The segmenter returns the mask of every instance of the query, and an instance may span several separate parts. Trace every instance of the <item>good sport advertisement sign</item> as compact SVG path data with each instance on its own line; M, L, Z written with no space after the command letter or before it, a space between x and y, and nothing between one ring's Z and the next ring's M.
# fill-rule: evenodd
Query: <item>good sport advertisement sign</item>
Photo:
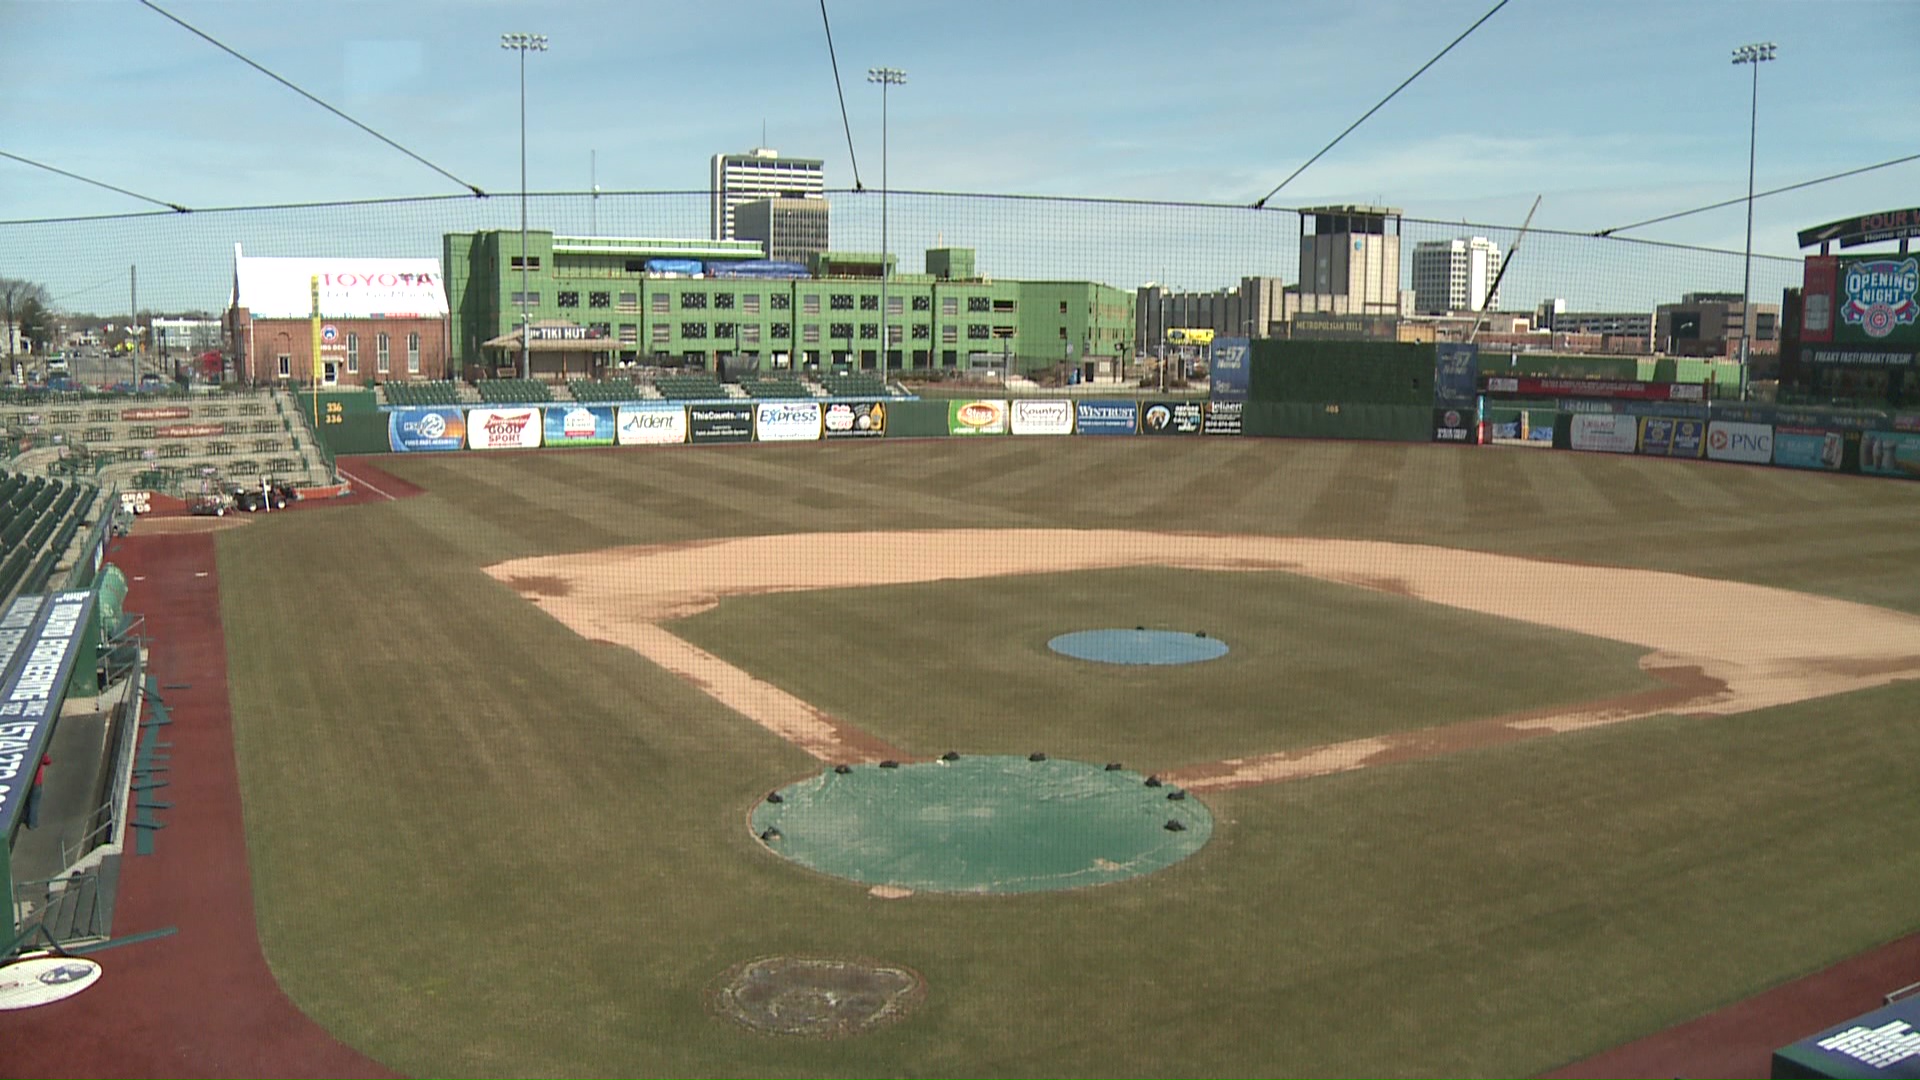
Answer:
M389 414L389 448L395 452L453 451L461 449L465 443L466 423L463 413L458 408L411 408L395 410Z
M687 409L680 405L636 405L619 407L616 438L619 445L662 445L684 443L687 437Z
M557 406L546 408L544 418L544 444L549 447L576 446L607 446L615 443L615 411L613 406Z
M754 406L755 437L762 442L810 441L821 439L822 434L822 410L819 402L761 402Z
M999 435L1007 433L1009 404L1007 400L976 400L972 401L950 401L949 406L949 434L954 435Z
M1138 411L1137 404L1130 400L1096 400L1076 402L1076 428L1081 435L1131 435L1136 433Z
M825 406L823 416L824 433L826 438L876 437L885 435L887 411L886 406L879 401L865 402L834 401Z
M472 409L467 414L468 439L470 448L479 450L496 449L530 449L540 447L542 435L541 409L532 407L505 409Z
M1011 403L1011 433L1015 435L1067 435L1073 432L1073 405L1068 400L1046 400L1018 399Z
M1711 460L1766 464L1773 461L1773 428L1766 424L1715 420L1708 426L1706 456Z

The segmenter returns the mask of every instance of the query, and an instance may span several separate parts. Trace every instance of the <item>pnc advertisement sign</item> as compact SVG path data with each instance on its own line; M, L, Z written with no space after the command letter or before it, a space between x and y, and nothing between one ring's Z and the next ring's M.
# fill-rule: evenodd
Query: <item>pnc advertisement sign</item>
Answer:
M413 408L395 410L389 414L389 448L395 452L422 452L459 450L464 446L466 426L462 412L456 408Z

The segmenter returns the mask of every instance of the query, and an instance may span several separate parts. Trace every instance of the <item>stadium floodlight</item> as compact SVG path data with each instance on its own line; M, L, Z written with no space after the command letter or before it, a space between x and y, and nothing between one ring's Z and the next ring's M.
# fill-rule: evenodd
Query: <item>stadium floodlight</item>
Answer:
M891 343L887 306L887 289L890 272L888 253L887 209L888 197L887 160L887 92L889 87L907 83L905 70L886 67L869 68L867 81L881 85L883 99L882 207L880 322L880 348L877 367L884 385L887 374L888 353Z
M530 51L547 51L548 39L545 35L522 32L501 34L501 49L519 53L520 83L520 156L521 250L522 288L520 298L521 378L531 378L530 361L530 315L528 309L528 236L526 158L526 54Z
M1731 64L1752 66L1753 71L1750 116L1749 175L1744 269L1743 274L1742 334L1740 348L1740 375L1743 397L1748 386L1752 331L1755 318L1751 310L1751 271L1757 124L1757 89L1760 64L1774 60L1777 46L1769 42L1743 45L1733 50Z

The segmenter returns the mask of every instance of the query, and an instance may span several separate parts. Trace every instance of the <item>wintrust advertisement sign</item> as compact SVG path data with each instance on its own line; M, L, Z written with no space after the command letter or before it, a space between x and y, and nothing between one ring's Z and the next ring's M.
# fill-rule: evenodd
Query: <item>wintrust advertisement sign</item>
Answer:
M549 447L572 446L602 446L613 445L615 441L615 412L612 406L589 406L576 405L565 407L548 407L544 415L544 444Z
M1710 460L1768 464L1773 462L1773 430L1772 425L1715 420L1708 425L1706 455Z
M538 448L541 444L542 434L541 409L530 407L508 409L472 409L467 414L468 439L470 448L478 450Z
M1009 403L1004 400L978 400L974 401L954 401L949 403L949 434L954 435L999 435L1007 433L1008 425Z
M1010 431L1015 435L1067 435L1073 432L1073 407L1069 400L1034 400L1022 399L1011 402Z
M755 405L754 412L755 438L763 442L810 441L820 439L822 434L822 411L819 402L762 402Z
M389 412L389 448L395 452L449 451L462 449L465 441L466 422L462 412L455 408L409 408Z
M887 411L885 404L877 401L861 402L834 401L825 405L822 413L825 438L876 437L885 435Z
M1622 414L1579 414L1572 417L1570 440L1571 447L1576 450L1616 453L1635 453L1638 440L1638 418Z
M1136 433L1138 426L1138 407L1136 402L1128 400L1097 400L1076 402L1076 429L1082 435L1131 435Z
M679 405L639 405L619 407L615 439L619 445L663 445L684 443L687 438L687 408Z

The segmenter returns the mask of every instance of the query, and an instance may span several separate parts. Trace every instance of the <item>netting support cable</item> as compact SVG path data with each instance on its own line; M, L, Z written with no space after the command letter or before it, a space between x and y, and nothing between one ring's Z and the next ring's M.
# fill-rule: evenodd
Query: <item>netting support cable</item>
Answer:
M1753 194L1754 200L1818 185L1909 162L1920 161L1920 152L1893 159L1783 186ZM1621 232L1741 204L1749 201L1747 197L1741 196L1694 208L1664 215L1625 225L1600 230L1589 234L1599 238L1607 238Z
M147 196L98 180L84 176L15 154L0 150L0 156L23 164L44 170L68 178L161 206L178 213L188 213L192 212L189 208L175 203Z
M825 0L820 0L820 8L839 105L849 150L849 156L854 177L854 191L864 191L864 187L860 179L848 115L845 103L844 91L838 67Z

